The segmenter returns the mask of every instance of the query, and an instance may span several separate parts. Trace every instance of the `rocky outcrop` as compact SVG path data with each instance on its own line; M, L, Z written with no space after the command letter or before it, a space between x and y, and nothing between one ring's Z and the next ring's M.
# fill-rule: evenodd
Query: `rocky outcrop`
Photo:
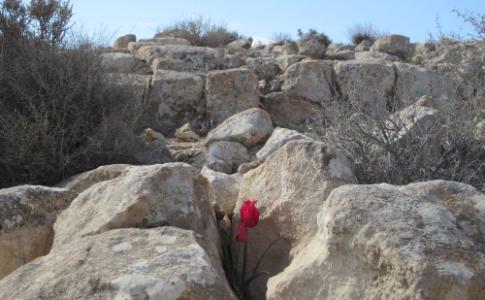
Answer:
M166 69L175 71L197 73L206 73L210 70L213 70L223 63L223 53L217 49L205 47L201 47L182 45L143 45L135 52L135 56L150 65L152 65L152 69ZM154 65L155 59L158 59L158 63Z
M128 44L131 42L136 42L136 35L132 34L128 34L117 38L114 43L113 45L113 49L116 50L128 50Z
M319 208L318 220L314 225L316 232L313 238L293 259L290 265L281 273L269 280L267 298L272 299L381 299L385 298L402 299L483 299L485 248L482 230L485 223L485 196L472 187L454 182L434 181L401 186L394 186L386 184L368 185L346 185L333 190L326 201Z
M256 58L247 58L246 63L247 67L251 70L257 75L260 80L264 80L269 81L273 78L280 73L280 69L274 57L258 57Z
M40 256L46 255L50 251L54 235L53 225L56 220L57 215L68 206L71 201L75 198L76 193L67 189L28 185L4 189L0 189L0 279L24 264ZM6 299L9 297L2 297Z
M235 172L240 164L250 161L251 157L246 147L240 143L227 141L217 141L219 142L214 142L208 145L205 157L205 165L209 168L215 171L222 172L227 174L231 174Z
M267 158L274 152L283 146L287 143L292 140L298 140L302 139L311 140L309 137L296 131L284 128L277 127L279 128L275 128L272 134L265 144L256 154L257 159L263 162Z
M285 81L282 87L282 91L288 95L294 97L300 97L314 103L320 103L323 101L330 101L334 93L333 82L333 69L332 65L322 61L305 61L293 64L286 70L285 77Z
M396 77L393 64L373 61L344 61L335 65L335 71L338 83L343 97L348 98L354 101L359 101L381 107L385 107L388 97L394 93L394 88Z
M438 72L414 65L403 63L396 63L396 73L397 77L395 94L402 104L408 105L414 103L422 96L427 95L439 100L444 101L456 98L458 93L458 83L447 75L443 73Z
M165 134L173 133L175 129L183 124L192 120L198 115L205 111L205 102L203 98L204 94L205 78L201 76L186 72L180 72L164 70L157 70L154 74L152 80L150 97L149 101L153 103L153 112L156 116L157 128Z
M126 53L113 52L102 54L102 65L106 68L107 72L114 73L124 73L147 74L151 74L151 68L147 64L140 60L135 58L133 55Z
M259 103L258 78L253 72L242 68L208 72L206 87L206 91L207 111L212 121L216 124L237 113L253 107L258 107Z
M252 108L239 113L232 116L220 124L214 129L209 132L206 140L208 144L217 141L233 141L249 146L257 144L263 141L272 133L273 129L271 118L267 112L258 108Z
M57 186L62 188L66 188L78 194L85 190L94 184L103 181L110 180L117 177L121 175L126 168L131 165L125 164L114 164L112 165L101 166L93 170L82 173L71 177L58 184Z
M47 255L24 266L0 282L0 299L6 299L211 299L236 299L225 280L216 247L200 236L191 231L173 227L163 227L152 229L118 229L79 239L59 247Z
M269 114L272 120L276 126L288 128L296 130L301 130L303 131L316 124L321 124L320 122L322 115L322 110L320 105L312 102L300 97L292 97L283 92L275 92L266 95L264 100L263 107Z
M234 218L236 226L239 215L238 210L244 199L257 199L257 205L260 209L261 217L258 226L250 230L250 241L248 245L251 256L248 267L251 271L261 254L273 241L280 239L275 246L268 253L261 266L261 270L269 271L273 275L282 271L289 263L290 255L295 255L316 232L316 223L318 211L332 190L341 185L355 182L350 162L345 158L333 147L320 142L305 140L296 140L287 143L267 158L265 162L255 169L248 171L244 176L241 185ZM254 283L253 295L258 299L265 295L265 278L259 278Z
M209 199L216 213L223 216L232 214L236 204L241 180L242 180L242 175L238 173L230 175L220 172L214 171L206 167L204 167L200 173L207 179L209 186Z
M169 225L192 230L205 235L210 240L217 241L210 205L208 198L207 182L200 175L198 169L187 164L181 163L170 163L161 165L141 166L131 166L126 168L123 173L113 179L100 182L83 191L59 217L55 225L55 234L54 245L59 246L83 237L102 233L116 228L137 227L151 227Z
M375 41L372 46L371 49L375 51L384 52L397 56L404 59L408 57L410 53L410 47L409 38L401 35L394 34L392 35L387 35L380 38Z

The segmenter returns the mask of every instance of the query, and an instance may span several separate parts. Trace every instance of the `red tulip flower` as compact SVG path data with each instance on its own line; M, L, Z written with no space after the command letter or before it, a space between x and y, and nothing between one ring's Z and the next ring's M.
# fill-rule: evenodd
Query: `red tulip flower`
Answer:
M236 235L236 240L241 242L246 243L248 239L248 228L254 227L258 224L259 220L259 209L255 206L256 202L255 200L245 200L243 204L240 209L240 222L237 228Z
M245 200L241 208L240 209L240 218L241 222L245 227L250 228L254 227L258 224L259 220L259 209L255 206L256 202L255 200Z

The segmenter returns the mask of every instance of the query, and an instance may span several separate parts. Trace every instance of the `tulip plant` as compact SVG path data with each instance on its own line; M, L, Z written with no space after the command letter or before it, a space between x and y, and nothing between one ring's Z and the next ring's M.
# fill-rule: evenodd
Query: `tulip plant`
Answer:
M269 272L259 271L259 267L264 257L269 250L278 240L272 242L265 250L255 266L250 276L246 276L249 233L249 229L258 225L260 217L260 212L256 205L256 200L252 200L246 199L240 209L240 221L237 227L236 232L235 239L234 239L232 234L232 230L226 231L220 230L224 255L223 264L226 275L231 286L240 299L249 299L249 286L252 281L257 278L264 275L269 275ZM236 247L232 243L235 240L243 247L242 264L237 263L239 255L239 252L235 253Z

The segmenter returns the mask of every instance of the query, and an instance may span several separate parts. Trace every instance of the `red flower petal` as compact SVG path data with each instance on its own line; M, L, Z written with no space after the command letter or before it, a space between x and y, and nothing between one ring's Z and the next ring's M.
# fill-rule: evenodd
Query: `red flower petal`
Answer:
M241 221L246 227L250 228L254 227L258 224L260 215L259 210L255 205L256 205L256 201L254 200L245 200L243 204L240 209L240 213Z

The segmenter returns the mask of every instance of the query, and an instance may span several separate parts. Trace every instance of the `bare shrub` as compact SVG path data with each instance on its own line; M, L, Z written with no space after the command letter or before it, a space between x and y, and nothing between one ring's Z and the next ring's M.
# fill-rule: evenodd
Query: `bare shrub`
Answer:
M485 40L485 14L481 14L468 11L462 12L458 10L455 9L451 11L456 14L457 17L461 18L464 22L469 24L473 27L474 33L474 34L469 35L470 38L476 40Z
M293 42L294 42L290 34L288 33L275 33L274 35L273 33L272 39L276 45L282 45L286 43Z
M324 33L318 32L318 31L314 29L310 29L306 32L304 32L300 29L298 29L297 33L300 40L303 41L316 40L327 47L331 44L332 40Z
M372 43L380 37L383 35L370 23L365 23L367 24L356 24L349 28L347 32L349 38L354 45L359 45L362 41L366 40Z
M188 39L192 45L212 47L221 47L226 45L233 41L234 41L242 37L237 32L231 31L224 24L215 24L209 19L207 19L202 16L198 16L190 18L184 19L163 27L157 30L158 32L154 37L174 37Z
M115 109L124 105L131 97L129 92L111 84L103 69L99 50L84 42L76 44L66 42L65 37L69 30L69 20L72 14L69 2L51 0L47 1L36 0L27 5L18 0L8 0L1 3L0 20L0 151L0 187L24 183L45 184L53 184L68 176L106 163L123 161L128 162L125 152L116 150L117 144L103 141L104 148L91 147L98 128Z
M485 190L485 141L477 138L476 132L480 111L474 101L454 100L438 103L439 119L431 127L417 124L410 126L399 117L398 112L384 108L380 108L363 103L354 96L348 100L337 103L325 113L330 124L327 138L337 144L355 164L355 171L360 183L376 183L385 182L395 184L406 184L412 182L436 179L443 179L464 182L475 186Z

